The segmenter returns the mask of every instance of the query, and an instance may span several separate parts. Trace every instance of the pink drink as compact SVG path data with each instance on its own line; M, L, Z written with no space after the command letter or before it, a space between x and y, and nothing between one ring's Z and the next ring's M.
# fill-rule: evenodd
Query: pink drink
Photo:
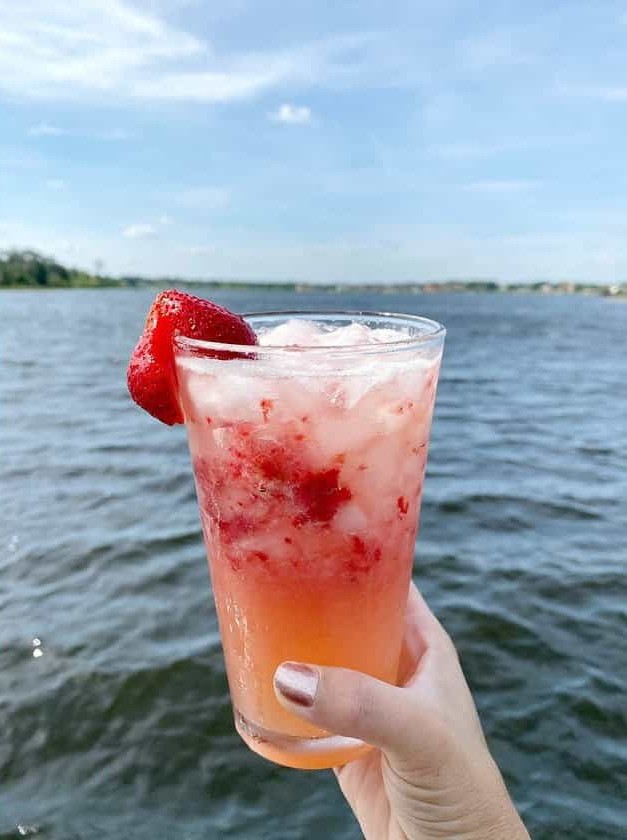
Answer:
M404 612L412 565L433 408L445 330L434 322L408 316L292 315L250 317L260 337L260 348L240 348L240 358L210 359L206 350L220 346L179 338L176 353L177 370L237 729L250 748L281 764L306 768L328 767L351 759L367 748L363 743L322 732L285 711L275 698L272 681L275 668L285 660L349 667L393 683L397 680Z

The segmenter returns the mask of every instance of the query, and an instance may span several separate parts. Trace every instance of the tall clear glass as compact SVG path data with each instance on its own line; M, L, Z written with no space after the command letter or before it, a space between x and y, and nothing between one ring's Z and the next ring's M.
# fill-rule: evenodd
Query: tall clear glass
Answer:
M411 574L432 415L445 332L438 323L410 315L340 312L284 312L246 317L259 335L290 319L306 319L326 330L354 323L385 331L383 343L328 347L244 347L177 338L176 366L237 730L251 749L278 763L299 768L324 768L347 762L368 748L364 743L326 733L291 715L278 703L273 690L273 674L280 662L291 660L356 669L392 683L397 681L405 605Z

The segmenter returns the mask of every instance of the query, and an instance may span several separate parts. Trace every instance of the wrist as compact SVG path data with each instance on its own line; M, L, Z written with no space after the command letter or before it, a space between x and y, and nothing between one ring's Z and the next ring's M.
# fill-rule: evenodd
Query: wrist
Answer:
M529 835L515 806L510 796L498 767L490 754L487 771L490 777L486 779L486 796L484 800L483 815L481 816L482 824L477 832L472 835L472 840L529 840Z
M471 760L467 755L462 758L459 754L449 773L444 772L442 780L446 779L445 787L449 796L455 790L459 797L456 802L449 800L448 807L449 813L456 813L458 817L457 823L461 830L458 836L464 840L529 840L529 835L508 792L500 771L485 744L484 749L475 751Z

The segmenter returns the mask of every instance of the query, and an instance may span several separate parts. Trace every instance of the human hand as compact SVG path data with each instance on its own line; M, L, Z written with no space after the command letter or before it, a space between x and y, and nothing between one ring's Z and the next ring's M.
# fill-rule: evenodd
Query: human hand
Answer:
M361 739L377 748L361 758L334 769L342 791L354 813L367 840L423 840L453 838L468 840L528 840L529 836L507 792L500 773L491 755L452 640L412 584L407 602L401 686L393 686L366 675L345 669L284 662L275 672L275 692L283 707L328 732Z

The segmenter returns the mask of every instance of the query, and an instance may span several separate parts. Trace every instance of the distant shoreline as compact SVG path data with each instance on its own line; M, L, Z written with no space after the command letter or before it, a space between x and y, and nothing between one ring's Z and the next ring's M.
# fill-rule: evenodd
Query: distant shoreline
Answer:
M417 283L365 284L261 281L257 282L228 279L199 280L180 277L149 278L140 276L124 276L117 278L66 267L36 251L14 251L0 252L0 289L53 289L153 288L164 288L180 286L192 286L201 290L219 289L293 292L298 293L317 292L338 293L353 292L383 294L417 294L462 293L578 295L627 298L627 284L595 284L570 281L522 283L503 283L493 280L480 279Z
M498 284L495 289L488 284L472 282L456 282L378 285L362 284L328 284L277 282L272 283L243 281L203 281L181 278L143 279L132 282L94 278L95 282L84 284L27 285L22 283L9 284L5 283L0 284L0 290L13 290L32 291L121 289L132 290L151 288L195 287L199 291L212 289L242 291L256 291L304 293L317 292L332 294L351 292L382 294L411 294L422 295L452 293L456 294L565 295L576 295L594 297L627 298L627 284L615 285L544 283Z

